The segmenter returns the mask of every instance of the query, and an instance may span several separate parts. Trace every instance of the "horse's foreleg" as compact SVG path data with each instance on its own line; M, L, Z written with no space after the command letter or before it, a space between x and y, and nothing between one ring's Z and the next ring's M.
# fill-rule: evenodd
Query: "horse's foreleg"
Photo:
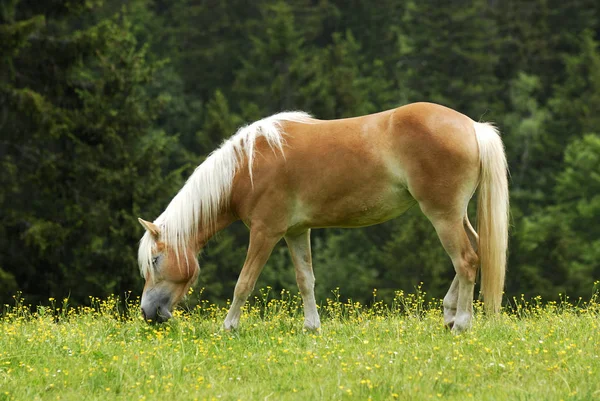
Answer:
M285 237L295 268L297 283L303 300L305 320L304 327L309 330L318 330L320 327L320 320L316 305L314 290L314 285L315 281L312 267L312 263L310 243L310 230L299 235L293 236L287 235Z
M234 329L238 327L239 321L241 314L241 308L245 303L248 297L253 290L256 282L276 243L280 240L281 236L267 234L264 230L256 229L251 231L249 245L246 259L243 267L240 273L234 292L234 297L223 325L226 330Z

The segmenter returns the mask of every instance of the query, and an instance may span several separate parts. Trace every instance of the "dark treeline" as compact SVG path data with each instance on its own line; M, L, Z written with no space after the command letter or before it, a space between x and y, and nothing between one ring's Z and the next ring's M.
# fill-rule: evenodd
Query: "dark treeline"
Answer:
M89 296L142 292L136 262L137 242L144 231L135 218L155 219L163 210L195 166L239 126L282 110L301 109L323 119L362 115L417 101L432 101L452 107L477 120L494 121L503 133L511 171L511 238L506 294L557 298L559 293L589 298L600 271L600 3L595 0L476 0L472 1L360 0L217 1L115 0L1 0L0 9L0 302L7 302L18 289L33 303L70 295L72 302L86 302ZM452 266L429 223L416 207L402 217L378 226L352 230L333 229L313 231L313 250L318 299L322 301L338 286L343 298L370 300L373 288L386 297L396 290L412 291L421 281L431 296L442 297L453 275ZM248 233L240 223L221 233L201 254L203 296L218 302L229 298L245 255ZM296 291L293 269L285 246L277 247L257 285Z

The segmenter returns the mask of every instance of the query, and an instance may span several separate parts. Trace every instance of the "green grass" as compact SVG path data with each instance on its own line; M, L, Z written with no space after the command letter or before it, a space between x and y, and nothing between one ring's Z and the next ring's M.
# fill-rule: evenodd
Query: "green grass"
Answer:
M65 306L38 307L32 314L19 301L5 310L0 322L0 400L266 400L420 400L439 399L462 400L600 400L600 306L595 295L589 302L529 303L523 300L512 302L513 307L496 318L484 318L479 312L472 331L456 336L443 328L439 301L425 302L421 295L399 293L391 305L376 302L368 308L357 303L329 300L320 308L324 327L319 334L303 332L300 299L285 292L272 300L264 290L244 314L239 331L231 333L220 330L226 309L203 302L190 310L176 313L175 319L163 326L149 326L136 314L128 318L119 317L116 299L92 300L90 307L72 308Z

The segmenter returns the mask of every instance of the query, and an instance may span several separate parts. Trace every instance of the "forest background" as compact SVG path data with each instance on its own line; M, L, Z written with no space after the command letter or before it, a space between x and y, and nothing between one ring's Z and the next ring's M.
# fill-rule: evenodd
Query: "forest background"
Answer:
M90 296L140 294L143 282L136 265L137 244L143 231L136 218L156 219L197 164L240 126L283 110L305 110L322 120L361 115L417 101L438 102L476 119L495 122L503 134L511 172L511 236L506 292L508 296L589 297L600 274L600 2L593 0L475 0L471 1L355 0L218 0L69 0L1 0L0 5L0 302L7 303L18 290L32 304L70 296L70 303L87 303ZM429 296L443 297L454 271L433 229L417 207L400 218L369 228L313 230L312 242L318 301L331 296L337 286L342 297L365 302L372 298L373 287L384 299L397 290L411 291L422 282ZM203 297L218 303L230 298L247 249L248 232L242 224L234 224L209 243L201 256ZM297 290L287 249L280 243L264 270L257 287Z

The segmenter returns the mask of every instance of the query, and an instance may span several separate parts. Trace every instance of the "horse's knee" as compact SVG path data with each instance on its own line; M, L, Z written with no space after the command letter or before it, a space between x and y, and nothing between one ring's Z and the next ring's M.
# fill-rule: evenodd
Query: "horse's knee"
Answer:
M247 298L254 289L254 286L247 282L238 282L235 287L234 291L234 295L236 298L243 299L247 299Z
M299 273L296 276L297 284L299 289L302 294L308 293L314 290L315 280L313 275L311 274Z

